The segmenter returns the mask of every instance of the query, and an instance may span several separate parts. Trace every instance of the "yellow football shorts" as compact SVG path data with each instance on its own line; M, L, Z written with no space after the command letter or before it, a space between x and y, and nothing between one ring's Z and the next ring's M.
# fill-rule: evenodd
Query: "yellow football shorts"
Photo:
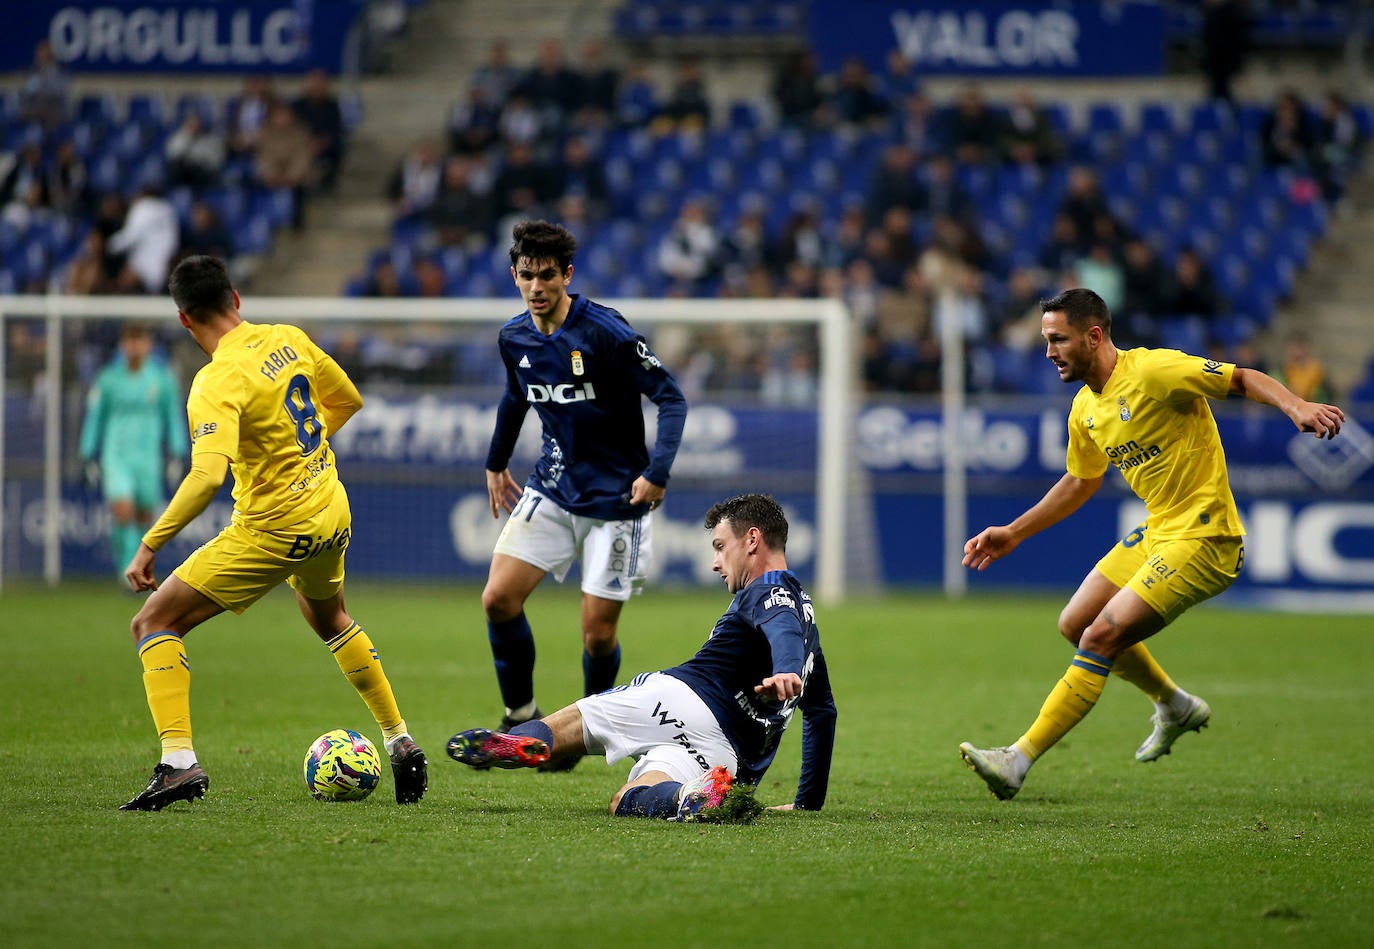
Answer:
M282 582L286 581L299 593L312 600L327 599L341 591L345 573L344 560L351 533L351 513L345 488L337 483L334 498L326 508L302 522L283 529L267 531L247 527L235 521L195 551L174 571L174 575L225 609L240 613Z
M1118 587L1131 589L1168 623L1193 606L1225 591L1239 575L1244 561L1243 537L1213 537L1181 538L1155 542L1142 524L1116 544L1096 565L1097 571Z

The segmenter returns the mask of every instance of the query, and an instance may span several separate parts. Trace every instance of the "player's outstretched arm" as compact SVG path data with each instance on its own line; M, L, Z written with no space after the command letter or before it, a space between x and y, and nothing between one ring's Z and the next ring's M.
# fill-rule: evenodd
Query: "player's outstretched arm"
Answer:
M1237 366L1233 373L1229 393L1243 395L1252 401L1276 407L1291 419L1299 431L1312 433L1319 438L1335 438L1345 420L1345 413L1337 406L1303 400L1276 379L1259 370Z
M143 537L143 541L124 574L135 592L157 588L153 568L155 552L204 511L218 491L227 474L229 458L214 452L202 451L192 457L192 465L163 513Z
M962 565L981 571L991 563L1009 554L1025 539L1055 524L1073 513L1095 493L1104 478L1081 478L1067 473L1038 502L1009 525L989 527L965 543Z
M490 508L493 518L499 518L503 510L509 514L522 495L522 489L512 476L507 468L500 471L486 470L486 478L489 495Z

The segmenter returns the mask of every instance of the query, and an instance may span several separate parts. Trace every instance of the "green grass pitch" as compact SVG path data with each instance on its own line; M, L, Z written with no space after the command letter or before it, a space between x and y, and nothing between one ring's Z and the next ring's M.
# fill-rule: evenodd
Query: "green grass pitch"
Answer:
M1054 630L1060 598L892 596L817 611L841 714L828 804L821 814L768 813L752 826L693 826L610 818L605 805L627 769L590 758L570 774L472 773L446 759L443 744L456 729L495 722L500 709L476 590L355 585L348 603L376 642L412 730L431 758L430 793L419 807L395 806L389 777L367 802L329 805L308 798L300 772L309 741L332 727L355 727L379 741L375 724L281 589L241 617L220 616L188 636L196 748L213 781L207 800L145 815L115 810L144 784L158 752L127 627L138 601L106 584L68 584L56 591L10 587L0 599L7 662L0 699L0 818L8 867L0 894L0 931L7 946L263 945L690 946L1120 945L1162 947L1368 945L1374 926L1374 819L1370 723L1374 718L1374 626L1368 617L1305 617L1200 607L1152 642L1157 656L1180 683L1211 702L1214 724L1156 764L1136 765L1131 754L1148 730L1149 704L1122 681L1112 681L1094 714L1037 765L1017 800L998 803L959 761L957 743L1006 744L1028 724L1071 655ZM623 679L688 657L728 602L724 590L650 591L625 611ZM544 587L529 602L539 650L538 698L546 711L573 699L581 685L576 590ZM768 804L790 801L798 772L799 726L788 737L758 797Z

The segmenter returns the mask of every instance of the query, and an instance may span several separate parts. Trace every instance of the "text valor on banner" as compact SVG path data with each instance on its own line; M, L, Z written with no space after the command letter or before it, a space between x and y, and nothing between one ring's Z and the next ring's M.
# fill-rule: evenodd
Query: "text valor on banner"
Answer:
M861 57L872 70L883 71L889 51L898 49L921 75L1066 75L1097 76L1157 75L1163 72L1165 25L1163 10L1157 0L1022 0L814 0L809 9L809 38L824 70L834 71L848 58Z

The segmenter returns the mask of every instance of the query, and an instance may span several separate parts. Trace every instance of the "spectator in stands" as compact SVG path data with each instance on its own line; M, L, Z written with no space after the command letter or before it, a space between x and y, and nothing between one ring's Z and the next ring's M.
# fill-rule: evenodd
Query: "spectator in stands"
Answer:
M880 227L873 227L865 231L862 252L862 257L872 268L874 276L880 286L887 287L895 287L901 284L904 265L899 256L893 252L887 232Z
M1066 210L1062 209L1056 213L1052 223L1050 236L1042 248L1038 257L1038 264L1044 270L1053 274L1058 274L1071 269L1079 258L1086 252L1087 245L1080 232L1073 215Z
M46 189L47 176L44 169L42 147L37 141L27 141L20 148L18 157L0 179L0 206L16 200L25 201L29 194L31 185L37 184L43 192L42 204L47 204Z
M1302 400L1323 402L1329 401L1334 397L1327 378L1325 366L1313 348L1310 336L1305 332L1298 330L1289 333L1284 342L1281 364L1274 377Z
M711 107L701 67L697 62L689 60L679 65L674 85L668 99L662 106L655 124L658 129L665 134L671 131L690 131L709 127L711 119Z
M882 77L877 90L880 96L890 103L903 100L919 90L919 79L912 63L899 49L895 47L889 50L885 60L886 71Z
M917 180L916 173L917 153L910 147L903 144L892 144L885 149L880 162L871 175L866 188L864 212L866 221L870 226L878 224L890 206L901 206L913 211L925 209L926 195Z
M1265 163L1271 167L1286 167L1305 172L1310 168L1314 140L1312 128L1304 104L1296 92L1290 89L1280 93L1273 108L1262 124L1261 138Z
M1242 71L1249 44L1249 20L1242 0L1204 0L1201 36L1203 69L1208 79L1208 91L1211 98L1229 103L1234 101L1232 81Z
M1111 247L1103 241L1095 240L1090 246L1087 254L1077 260L1074 265L1075 285L1091 289L1098 294L1113 312L1120 311L1124 297L1124 273Z
M58 145L52 165L48 168L45 178L48 205L55 211L75 219L86 219L92 208L92 194L89 186L86 166L73 141L67 138Z
M776 241L769 256L774 270L783 272L795 262L799 261L810 267L818 269L823 265L825 239L822 228L814 210L802 206L790 215Z
M721 254L727 284L737 288L743 285L745 275L756 268L770 268L773 262L773 251L765 220L762 201L748 203L743 208L734 226L723 236Z
M452 155L445 160L441 185L428 213L428 221L435 230L439 244L444 247L469 247L474 249L486 245L491 235L492 225L491 207L487 196L479 194L471 185L470 176L471 160L462 155Z
M829 106L838 122L844 125L863 127L872 126L884 120L889 115L890 105L876 92L876 84L861 57L854 56L846 59L842 66L834 88L828 96Z
M1168 311L1169 274L1150 243L1137 235L1126 242L1121 263L1123 294L1122 307L1113 320L1120 323L1119 336L1133 346L1158 347L1160 342L1156 319ZM1243 365L1254 366L1254 361L1246 361Z
M561 163L552 170L557 182L552 185L552 193L558 196L576 194L585 198L588 213L595 219L600 219L608 211L610 191L601 160L594 155L585 137L572 135L565 144Z
M981 90L977 85L969 84L962 89L956 109L949 122L950 143L958 161L968 164L979 164L997 159L1001 135L1000 122L987 106Z
M1019 350L1035 349L1042 346L1040 300L1045 296L1040 273L1033 267L1019 267L1012 270L1008 278L1005 298L995 307L989 307L990 330L1005 344Z
M48 40L44 39L35 44L32 70L20 87L18 99L20 119L25 122L36 122L46 127L56 126L67 116L68 78L60 66Z
M235 249L233 237L212 205L202 200L194 203L190 210L188 225L181 235L180 247L177 255L178 259L195 255L213 256L226 261L233 259Z
M1076 165L1070 171L1065 193L1057 210L1070 216L1081 239L1091 240L1098 216L1111 214L1096 173L1090 166Z
M121 264L118 258L107 251L107 238L98 228L92 228L86 235L76 256L67 269L64 291L70 294L84 295L138 293L141 289L136 275Z
M954 162L946 155L938 154L930 157L925 169L925 180L917 210L933 217L943 215L959 220L968 220L973 210L973 201L956 178Z
M33 225L51 219L52 213L46 202L45 189L41 180L32 180L24 191L13 198L0 209L0 222L22 233Z
M870 328L878 324L880 302L884 289L878 282L870 263L862 257L855 257L843 268L827 268L826 274L838 274L838 283L832 288L824 276L822 288L826 296L837 297L844 300L855 324L864 328Z
M109 238L109 249L116 254L126 254L129 268L137 275L142 292L153 294L164 293L172 259L180 244L180 222L176 211L155 183L145 185L130 206L123 227Z
M521 70L509 63L507 40L498 37L491 42L488 48L487 60L475 70L470 83L470 89L481 89L481 98L486 102L498 108L506 99L521 77Z
M436 260L431 257L422 257L415 262L413 272L417 290L417 295L422 298L440 298L445 296L446 276L443 269Z
M782 59L772 79L771 92L781 122L786 125L808 128L815 126L821 121L825 98L815 56L808 48L790 53Z
M703 284L717 273L720 265L721 241L715 228L710 222L705 201L697 196L685 201L678 217L659 245L657 259L659 269L680 286L690 288L694 296L703 288Z
M531 145L516 142L508 148L501 168L497 174L492 188L492 197L498 219L496 225L497 233L509 233L507 218L534 219L542 216L542 209L555 198L556 181L550 169L537 159Z
M889 257L899 267L904 271L918 260L920 249L916 241L914 217L910 209L900 205L894 205L885 212L880 227L886 237Z
M367 297L400 298L407 295L402 288L400 277L394 263L388 259L383 259L373 268L371 273L363 285L362 294Z
M489 98L485 86L474 84L468 90L464 99L455 105L449 117L448 132L450 151L462 155L471 155L483 152L492 146L498 139L502 112L501 103Z
M539 115L542 127L555 135L562 129L565 122L578 111L582 103L583 85L578 75L566 65L561 42L556 39L546 39L540 45L536 64L521 77L511 94L512 99L518 96L525 98Z
M1059 157L1060 151L1057 136L1048 116L1035 100L1033 93L1028 88L1021 88L1016 93L1003 127L1002 151L1006 159L1014 164L1043 166L1053 164Z
M407 218L426 214L434 204L440 191L442 172L437 148L432 142L422 141L414 146L393 171L388 182L387 195L392 202L398 218Z
M314 180L324 191L333 191L345 151L346 135L342 112L338 98L332 91L327 73L321 69L313 69L306 75L300 96L292 103L299 121L309 133L313 141L314 169Z
M219 183L226 158L225 140L202 116L198 109L188 110L180 126L168 139L164 149L167 165L167 179L170 186L188 186L195 190L203 190Z
M900 105L892 114L892 135L894 140L910 147L918 154L928 156L942 153L946 147L943 122L933 102L925 91L917 89L899 99Z
M1325 200L1334 204L1342 198L1347 178L1354 167L1363 143L1360 130L1348 102L1339 91L1331 90L1325 96L1320 116L1315 124L1313 158L1316 172Z
M604 45L599 38L589 37L583 44L577 69L581 86L580 105L576 118L576 127L601 129L609 126L616 111L620 73L618 69L606 62Z
M313 168L314 144L309 132L301 125L290 105L278 102L272 105L267 120L258 137L255 165L255 172L258 183L268 189L291 189L293 197L293 226L299 230L304 224L304 199Z
M540 108L518 87L507 100L502 108L498 124L499 137L506 146L519 145L537 147L547 140L556 137L559 126L558 116L555 110Z
M1211 273L1196 250L1185 247L1177 254L1171 284L1165 303L1165 309L1168 314L1176 316L1197 316L1209 319L1221 313L1221 305Z
M647 64L640 62L631 65L626 80L620 87L618 92L615 114L616 121L621 127L633 129L647 126L657 118L659 111L658 93L654 84Z
M759 389L760 400L768 405L812 408L817 405L818 384L816 355L809 346L794 344L783 351L783 358L769 364L762 377Z
M823 267L844 268L861 255L863 247L866 222L863 203L851 200L843 209L837 222L825 231L824 255L822 261Z
M235 156L256 156L258 149L259 141L276 97L269 78L265 76L254 76L246 79L244 89L237 99L231 103L228 114L228 132L227 141L229 152Z

